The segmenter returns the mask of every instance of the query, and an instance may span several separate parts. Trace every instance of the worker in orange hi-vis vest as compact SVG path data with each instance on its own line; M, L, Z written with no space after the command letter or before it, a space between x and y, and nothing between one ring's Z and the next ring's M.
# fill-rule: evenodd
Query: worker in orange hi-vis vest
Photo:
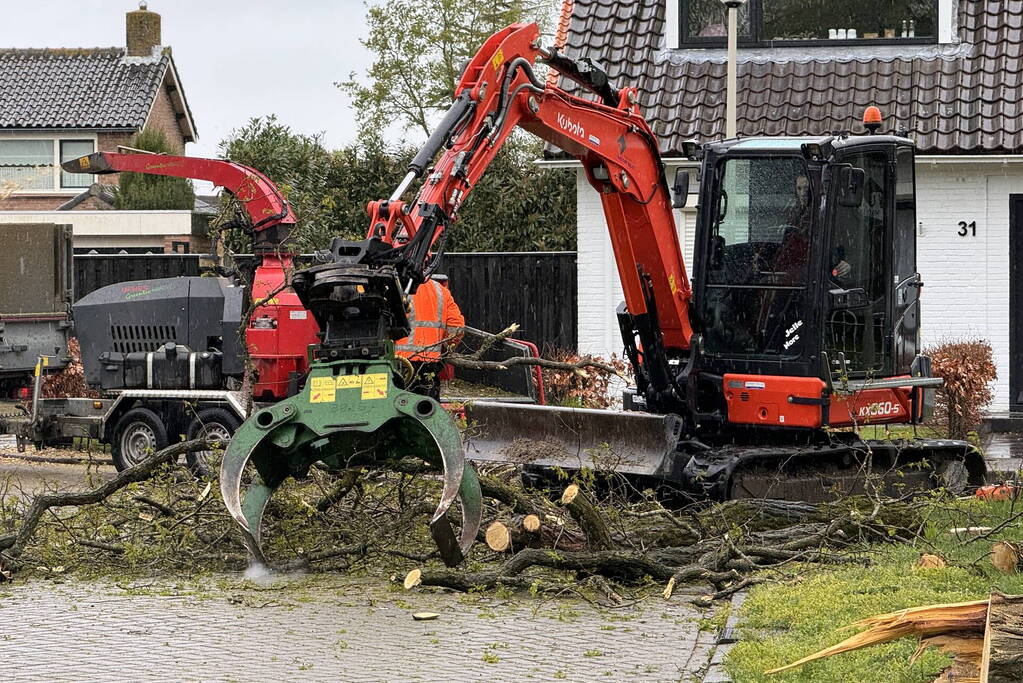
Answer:
M434 279L420 285L410 301L409 320L412 332L410 336L396 342L395 350L397 355L407 358L413 364L414 378L408 389L415 392L425 394L440 400L440 374L443 366L442 356L446 348L455 346L462 336L465 320L450 291Z

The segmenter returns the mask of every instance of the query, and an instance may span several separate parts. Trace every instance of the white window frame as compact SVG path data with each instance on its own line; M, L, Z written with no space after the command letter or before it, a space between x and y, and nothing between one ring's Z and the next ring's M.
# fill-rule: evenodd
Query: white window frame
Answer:
M40 133L19 132L12 134L0 133L0 140L10 141L27 140L50 140L53 144L53 187L46 189L16 189L12 192L12 196L65 195L76 196L88 188L61 188L61 171L60 164L61 142L74 141L91 141L93 145L93 152L98 151L98 135L94 133L83 133L71 132L64 134L50 132Z

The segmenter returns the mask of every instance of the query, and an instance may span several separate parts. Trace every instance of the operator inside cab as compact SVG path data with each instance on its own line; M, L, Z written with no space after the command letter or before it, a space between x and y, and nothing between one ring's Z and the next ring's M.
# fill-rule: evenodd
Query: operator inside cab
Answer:
M411 362L414 374L407 390L430 396L439 402L441 373L443 368L442 358L445 351L456 346L462 337L465 319L446 285L447 277L443 275L434 275L429 281L421 285L410 299L409 320L412 332L410 336L396 342L395 350L397 355L406 358Z

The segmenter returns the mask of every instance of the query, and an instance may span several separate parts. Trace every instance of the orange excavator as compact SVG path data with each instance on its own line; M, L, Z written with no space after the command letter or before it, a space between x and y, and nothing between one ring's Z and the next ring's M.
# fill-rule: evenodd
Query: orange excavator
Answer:
M684 263L674 213L689 197L689 173L677 172L669 188L655 135L641 114L636 87L614 88L599 65L541 48L536 24L514 24L490 37L464 69L449 110L389 199L369 203L370 226L365 241L333 240L328 262L295 273L292 286L319 328L308 379L300 393L258 411L239 428L222 461L221 490L255 557L261 560L260 515L274 489L288 476L302 476L318 459L336 466L415 454L444 467L444 491L431 526L446 562L459 562L479 527L479 490L469 461L515 462L535 482L556 469L614 471L670 495L698 498L765 497L814 500L875 485L884 489L949 487L958 490L983 483L986 469L978 451L963 441L908 439L865 439L858 428L870 425L917 425L928 417L940 379L931 376L929 359L920 353L920 275L916 272L914 142L904 137L876 134L881 122L876 110L866 119L868 134L733 139L685 146L687 157L701 162L692 281ZM392 343L408 333L407 297L429 279L466 198L514 129L529 131L578 160L604 211L625 300L616 313L636 383L623 394L623 411L607 411L475 401L466 408L471 437L463 444L431 399L409 395ZM577 95L537 77L533 67L539 61L575 83ZM461 497L463 528L457 538L444 513ZM239 488L249 461L260 475L244 498ZM413 201L403 199L418 180L422 183Z
M469 459L519 462L539 476L545 467L613 469L696 496L816 499L836 490L862 490L869 471L887 479L889 487L982 484L985 464L977 451L965 443L940 440L864 440L855 428L871 425L918 424L929 416L939 379L931 376L929 359L919 352L921 276L916 272L914 145L908 138L877 134L881 114L872 107L866 119L869 134L737 139L685 146L690 159L702 161L692 285L683 258L673 211L688 199L689 174L679 171L669 189L655 135L640 112L636 87L614 88L598 65L541 48L535 24L511 25L488 40L464 70L449 112L410 166L409 173L388 201L370 203L369 245L393 245L399 233L408 243L385 249L374 263L393 262L406 288L423 282L464 200L515 127L531 132L579 161L603 208L625 300L618 310L623 343L636 378L620 412L476 402L467 411L477 430L468 447ZM532 68L539 61L579 85L585 98L539 80ZM407 204L400 199L416 178L426 178L417 198Z

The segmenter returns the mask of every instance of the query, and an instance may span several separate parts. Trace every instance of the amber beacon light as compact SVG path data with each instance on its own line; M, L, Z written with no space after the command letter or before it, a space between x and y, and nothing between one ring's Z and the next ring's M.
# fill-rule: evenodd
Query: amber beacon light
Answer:
M882 115L880 109L875 106L868 106L865 110L863 116L863 124L870 134L875 134L882 124Z

